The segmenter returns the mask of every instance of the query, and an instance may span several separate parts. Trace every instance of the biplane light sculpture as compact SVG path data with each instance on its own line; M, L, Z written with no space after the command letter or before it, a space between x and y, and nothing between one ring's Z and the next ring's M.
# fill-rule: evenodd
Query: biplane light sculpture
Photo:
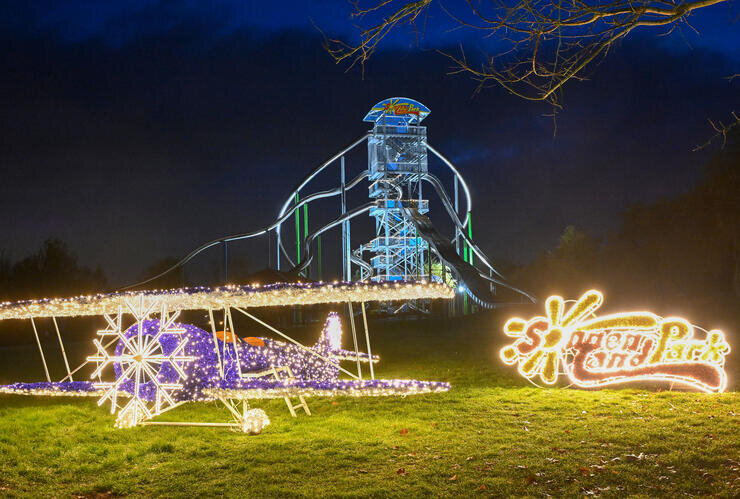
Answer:
M110 404L111 413L117 413L116 427L155 425L224 426L250 433L258 433L270 422L262 409L250 409L248 400L283 398L292 416L299 410L311 415L306 398L312 396L386 396L447 391L450 385L442 382L375 379L373 366L380 358L372 355L364 304L369 301L451 298L453 292L443 284L412 283L291 283L262 286L228 286L216 288L187 288L165 291L116 293L60 300L43 300L0 304L0 319L31 319L47 377L47 382L0 385L0 393L67 396L98 396L98 405ZM93 341L96 351L86 362L58 382L51 382L35 321L43 317L52 317L58 333L56 317L102 315L105 325ZM343 349L341 323L337 313L330 313L315 346L306 347L255 316L250 309L263 306L341 303L349 303L354 350ZM164 422L151 419L188 401L221 401L233 416L231 422ZM288 342L254 336L242 337L235 329L231 311L237 311L284 338ZM190 324L177 323L181 311L204 310L208 313L210 332ZM368 353L359 350L351 302L361 304ZM90 381L73 381L73 376L86 364L93 365ZM339 365L343 360L356 363L357 372L353 373ZM363 379L361 363L370 364L370 379ZM223 331L217 331L215 316L223 313ZM60 334L60 345L68 366Z

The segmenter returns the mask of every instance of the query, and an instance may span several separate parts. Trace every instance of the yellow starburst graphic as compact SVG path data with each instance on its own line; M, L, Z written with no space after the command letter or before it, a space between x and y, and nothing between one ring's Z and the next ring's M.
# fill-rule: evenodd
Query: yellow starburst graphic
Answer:
M512 318L505 323L504 330L506 335L517 339L513 344L505 347L500 352L500 356L504 363L511 365L518 363L519 373L530 379L538 375L543 382L551 385L557 381L563 348L563 344L569 336L565 331L580 323L603 304L603 295L594 289L586 293L565 313L565 300L559 296L552 296L548 298L545 305L547 317L536 317L528 321L520 318Z

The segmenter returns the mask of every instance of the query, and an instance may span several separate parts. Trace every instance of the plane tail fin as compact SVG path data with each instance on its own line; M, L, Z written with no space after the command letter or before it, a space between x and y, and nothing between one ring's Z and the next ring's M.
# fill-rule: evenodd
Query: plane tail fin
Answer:
M319 351L322 351L334 358L338 360L345 360L356 361L358 356L354 350L346 350L342 348L342 328L340 316L335 312L331 312L328 316L318 340L314 348ZM359 360L365 363L369 363L371 359L367 353L359 352ZM378 355L373 355L372 362L377 363L379 359Z

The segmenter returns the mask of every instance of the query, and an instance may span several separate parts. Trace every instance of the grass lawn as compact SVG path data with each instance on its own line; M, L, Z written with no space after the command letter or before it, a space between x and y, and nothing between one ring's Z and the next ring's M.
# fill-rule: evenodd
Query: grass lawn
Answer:
M489 312L467 320L371 326L381 361L375 374L386 378L397 377L449 381L453 387L448 393L400 398L308 399L313 415L291 418L282 400L252 403L266 410L272 422L259 437L216 428L141 427L127 430L113 429L114 417L90 399L0 396L0 495L222 495L278 496L293 495L412 496L425 495L622 495L663 496L678 494L740 496L740 397L737 392L714 395L635 388L592 391L564 388L539 389L518 378L514 369L501 364L496 353L502 339L501 317ZM227 421L227 411L214 403L188 404L159 419ZM7 382L12 368L41 365L31 349L7 349L0 353L0 381Z

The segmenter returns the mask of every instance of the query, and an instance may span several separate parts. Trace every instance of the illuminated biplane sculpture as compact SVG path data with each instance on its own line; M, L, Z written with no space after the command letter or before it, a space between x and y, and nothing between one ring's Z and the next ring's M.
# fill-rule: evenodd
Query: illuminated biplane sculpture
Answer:
M117 293L58 300L42 300L0 304L0 319L31 319L47 377L47 382L0 385L0 392L32 395L97 396L99 405L110 404L111 413L117 413L116 426L154 425L225 426L251 433L258 433L270 422L262 409L250 409L248 400L283 398L293 417L299 409L310 415L306 396L385 396L447 391L450 385L442 382L375 379L373 366L380 358L372 355L364 303L371 301L452 298L452 290L443 284L409 283L286 283L265 286L227 286L215 288L187 288L164 291ZM105 324L94 341L96 352L82 365L57 382L51 382L35 319L51 317L58 333L56 317L102 316ZM252 309L267 306L292 306L343 302L349 305L354 350L344 350L341 345L341 323L337 313L330 313L316 344L308 348L255 316ZM154 417L187 402L220 400L230 412L233 421L212 423L151 421ZM288 342L254 336L242 337L235 329L231 311L237 311L284 338ZM181 311L207 310L211 331L177 321ZM362 311L367 353L359 351L352 302L359 302ZM73 381L73 376L86 364L92 364L91 381ZM357 367L356 374L340 366L341 361L352 361ZM223 330L217 331L215 314L223 314ZM369 364L369 379L363 379L361 363ZM58 335L66 367L68 363L61 339Z

